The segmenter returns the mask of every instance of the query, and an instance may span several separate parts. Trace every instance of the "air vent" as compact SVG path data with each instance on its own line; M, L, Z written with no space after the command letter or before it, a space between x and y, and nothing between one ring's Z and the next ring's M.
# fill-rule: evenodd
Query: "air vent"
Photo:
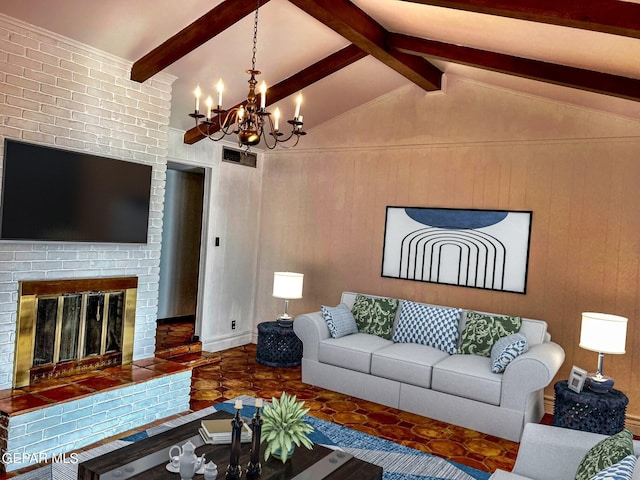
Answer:
M222 160L226 162L233 163L249 167L256 168L257 158L257 154L231 149L232 148L223 147L223 156Z

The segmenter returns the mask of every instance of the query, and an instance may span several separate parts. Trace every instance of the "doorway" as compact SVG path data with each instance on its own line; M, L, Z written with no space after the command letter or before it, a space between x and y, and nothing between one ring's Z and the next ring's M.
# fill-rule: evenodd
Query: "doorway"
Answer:
M170 162L167 166L160 265L156 343L156 350L182 344L190 336L192 340L197 340L195 333L196 309L197 305L204 189L204 169Z

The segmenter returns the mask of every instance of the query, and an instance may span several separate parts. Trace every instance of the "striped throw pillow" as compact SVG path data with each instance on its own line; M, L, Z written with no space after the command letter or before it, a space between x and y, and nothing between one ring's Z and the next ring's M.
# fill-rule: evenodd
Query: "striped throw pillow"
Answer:
M627 457L599 472L589 480L630 480L632 479L635 466L638 458L634 455L628 455Z
M335 307L329 307L322 305L321 310L324 319L331 334L332 338L339 338L354 333L358 333L358 329L353 315L344 302Z
M515 333L498 339L491 349L491 364L493 373L503 373L507 366L517 357L528 351L529 348L525 336L519 333Z

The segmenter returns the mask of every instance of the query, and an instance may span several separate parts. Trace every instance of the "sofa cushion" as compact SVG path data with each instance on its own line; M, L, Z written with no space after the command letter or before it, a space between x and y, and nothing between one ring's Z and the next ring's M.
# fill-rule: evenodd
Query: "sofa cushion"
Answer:
M634 455L633 438L632 431L625 429L618 433L602 440L592 447L583 458L577 469L575 480L589 480L599 472L612 465L620 461L629 455Z
M519 331L521 326L522 321L520 317L505 316L488 314L472 311L467 311L466 316L466 321L462 335L461 345L457 352L464 354L474 354L489 357L491 354L491 349L493 345L498 339Z
M502 375L492 373L490 367L490 358L474 355L456 354L452 355L433 366L432 373L431 388L434 390L494 405L500 405L502 379Z
M352 312L356 322L359 332L371 334L390 340L392 336L392 329L394 320L399 303L398 299L386 298L374 298L358 294L352 308Z
M360 333L354 334L335 339L329 338L320 342L318 354L319 362L341 367L366 373L370 373L371 365L371 353L394 343L375 335Z
M342 303L335 307L329 307L322 305L321 310L324 319L331 334L332 338L338 338L358 332L357 326L354 318L349 308L344 304Z
M593 480L631 480L633 476L633 472L638 458L634 455L628 455L628 456L611 466L599 472L590 479Z
M546 341L547 331L547 326L546 322L538 320L527 319L523 319L521 327L518 333L524 334L527 339L529 346L536 345L542 343Z
M528 351L529 347L525 336L519 333L515 333L499 339L493 346L491 352L491 369L493 373L503 373L506 368L515 358Z
M405 344L401 343L395 343L373 352L371 362L371 374L385 378L426 388L430 388L431 384L432 366L450 355L433 347L412 343Z
M409 301L403 301L401 309L400 318L393 336L393 341L400 343L416 343L430 346L451 354L456 353L458 336L459 332L458 328L461 310L453 308L436 307Z

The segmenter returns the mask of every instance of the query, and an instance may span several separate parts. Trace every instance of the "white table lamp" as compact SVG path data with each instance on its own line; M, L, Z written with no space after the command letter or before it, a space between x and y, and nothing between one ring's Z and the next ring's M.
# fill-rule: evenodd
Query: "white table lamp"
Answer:
M281 298L285 300L284 313L279 316L277 320L280 325L285 326L292 326L293 319L288 313L288 306L289 300L302 298L303 284L303 279L304 275L300 273L286 272L274 272L273 293L273 297L277 298Z
M625 354L627 324L628 318L615 315L591 312L582 312L582 319L580 340L579 347L599 353L598 362L598 368L595 374L589 373L587 377L588 386L593 391L599 393L607 393L613 386L614 382L612 378L603 374L603 364L604 354Z

